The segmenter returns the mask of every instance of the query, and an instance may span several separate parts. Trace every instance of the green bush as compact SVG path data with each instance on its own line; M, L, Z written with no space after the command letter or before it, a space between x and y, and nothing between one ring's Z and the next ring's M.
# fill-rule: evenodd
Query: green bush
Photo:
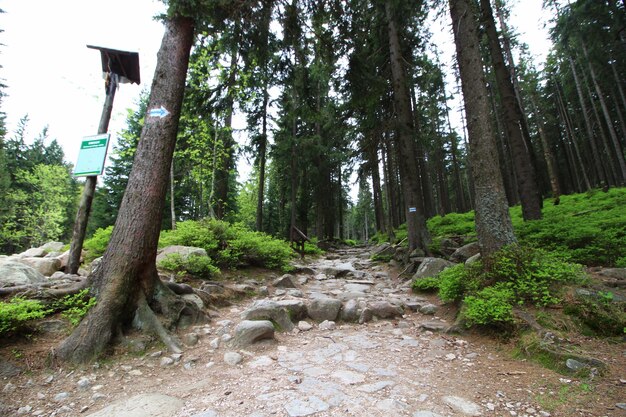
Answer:
M192 254L185 258L183 258L179 253L173 253L168 255L157 264L159 268L177 275L191 275L200 278L209 278L219 274L220 270L215 266L210 258Z
M107 248L113 229L113 225L103 229L101 228L97 229L94 233L91 238L87 239L84 243L83 247L86 251L86 260L91 261L103 255Z
M476 295L470 295L464 298L464 307L462 311L462 316L467 327L478 325L484 326L489 325L495 326L508 324L514 321L512 312L513 302L515 298L515 293L504 285L495 285L497 286L487 287L477 292Z
M204 248L214 264L218 266L231 268L248 265L261 266L269 268L287 268L289 260L295 255L287 242L272 237L266 234L252 231L240 223L230 224L224 221L212 220L205 220L201 221L187 221L178 223L176 230L162 231L158 246L162 247L172 245L194 246Z
M433 292L439 290L439 279L435 277L423 277L425 278L420 278L413 281L412 285L412 289L417 292Z
M487 267L481 260L468 265L460 264L446 269L433 278L427 279L416 279L412 287L417 290L431 290L438 287L440 298L445 302L463 302L461 317L469 325L488 325L501 326L512 321L512 309L514 305L530 304L540 306L554 305L561 301L559 292L563 283L585 283L586 278L580 265L565 262L552 254L539 250L514 245L503 249L494 254Z
M83 318L96 303L96 299L90 296L87 288L75 294L66 296L62 299L54 304L55 309L62 310L61 316L68 319L73 326L77 326Z
M21 330L32 320L42 318L51 311L47 309L38 301L25 299L20 297L15 297L8 302L0 302L0 334L3 335Z

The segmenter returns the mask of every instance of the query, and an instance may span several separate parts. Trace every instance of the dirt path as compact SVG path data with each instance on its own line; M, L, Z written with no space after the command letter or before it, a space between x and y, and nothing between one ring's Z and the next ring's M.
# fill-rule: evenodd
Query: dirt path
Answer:
M276 333L275 340L259 342L243 349L229 349L227 341L241 318L241 313L255 301L248 299L230 307L223 308L212 322L180 334L190 345L199 340L181 355L169 355L155 346L140 354L127 353L85 369L37 369L5 380L0 402L0 415L67 416L170 416L174 417L279 416L406 416L419 417L486 416L553 417L588 416L623 416L626 411L616 407L616 402L626 402L623 383L611 376L604 380L590 383L564 377L527 361L512 360L508 347L475 335L453 335L440 333L435 329L446 327L450 312L440 306L434 314L424 314L411 310L429 304L429 300L410 294L407 283L396 280L396 272L368 262L366 251L356 249L338 252L309 266L308 274L296 274L297 289L269 288L269 299L311 300L330 297L342 300L361 300L361 306L385 303L404 306L403 315L385 320L374 319L363 324L327 323L325 330L308 318L313 329ZM622 372L624 356L606 359ZM111 404L131 398L131 403Z

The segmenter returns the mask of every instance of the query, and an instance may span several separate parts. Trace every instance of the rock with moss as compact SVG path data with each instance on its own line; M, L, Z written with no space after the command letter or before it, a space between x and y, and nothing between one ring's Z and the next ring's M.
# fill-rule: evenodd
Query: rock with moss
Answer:
M420 265L416 273L414 274L413 279L417 279L427 277L433 277L447 268L456 265L451 262L444 259L431 257L429 258L425 258Z

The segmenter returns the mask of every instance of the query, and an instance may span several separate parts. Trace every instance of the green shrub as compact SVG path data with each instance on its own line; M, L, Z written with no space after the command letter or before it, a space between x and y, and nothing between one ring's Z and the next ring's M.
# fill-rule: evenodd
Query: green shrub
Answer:
M488 325L505 325L513 322L512 305L515 298L515 293L504 285L495 285L497 286L487 287L477 292L476 295L471 295L464 298L464 307L462 311L462 316L467 327L475 325L479 325L483 326Z
M47 309L38 301L25 299L20 297L15 297L8 302L0 302L0 334L3 335L21 330L23 328L32 320L42 318L51 311Z
M616 302L612 293L609 292L605 293L599 293L595 295L581 298L566 303L564 310L565 313L576 318L583 327L583 333L591 335L612 336L618 336L626 334L626 311L624 302Z
M168 255L157 264L159 268L177 275L191 275L200 278L209 278L220 273L219 269L213 264L211 259L207 257L192 254L185 258L183 258L179 253L173 253Z
M86 251L86 260L91 261L103 255L107 247L113 230L113 226L110 226L104 229L100 228L94 232L93 236L85 241L83 247Z
M423 278L415 279L412 284L412 289L417 292L433 292L439 290L439 279L435 277L425 277Z
M77 326L83 318L96 303L96 299L90 296L87 288L75 294L66 296L62 299L54 304L55 309L62 310L61 316L68 319L73 326Z
M460 301L465 294L472 293L478 290L481 286L481 279L482 263L477 262L467 266L460 264L447 268L436 276L439 281L439 297L445 302Z

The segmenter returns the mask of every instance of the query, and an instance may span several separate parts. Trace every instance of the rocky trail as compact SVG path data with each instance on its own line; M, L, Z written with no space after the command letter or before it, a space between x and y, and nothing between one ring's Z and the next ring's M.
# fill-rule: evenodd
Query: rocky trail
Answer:
M446 333L454 314L435 300L412 294L408 282L397 278L399 271L371 262L365 248L330 251L326 258L298 267L294 273L266 283L250 280L238 283L240 290L258 294L212 312L212 322L182 331L179 335L186 346L184 354L170 354L154 343L146 345L144 339L130 337L123 352L85 368L62 367L59 363L34 366L18 375L4 378L0 400L0 414L8 416L174 417L367 416L453 417L470 416L517 416L522 417L621 416L626 414L616 403L624 402L624 356L602 358L616 369L590 392L589 385L571 376L567 378L528 361L512 359L510 349L479 335ZM30 352L30 356L45 357L62 335Z

